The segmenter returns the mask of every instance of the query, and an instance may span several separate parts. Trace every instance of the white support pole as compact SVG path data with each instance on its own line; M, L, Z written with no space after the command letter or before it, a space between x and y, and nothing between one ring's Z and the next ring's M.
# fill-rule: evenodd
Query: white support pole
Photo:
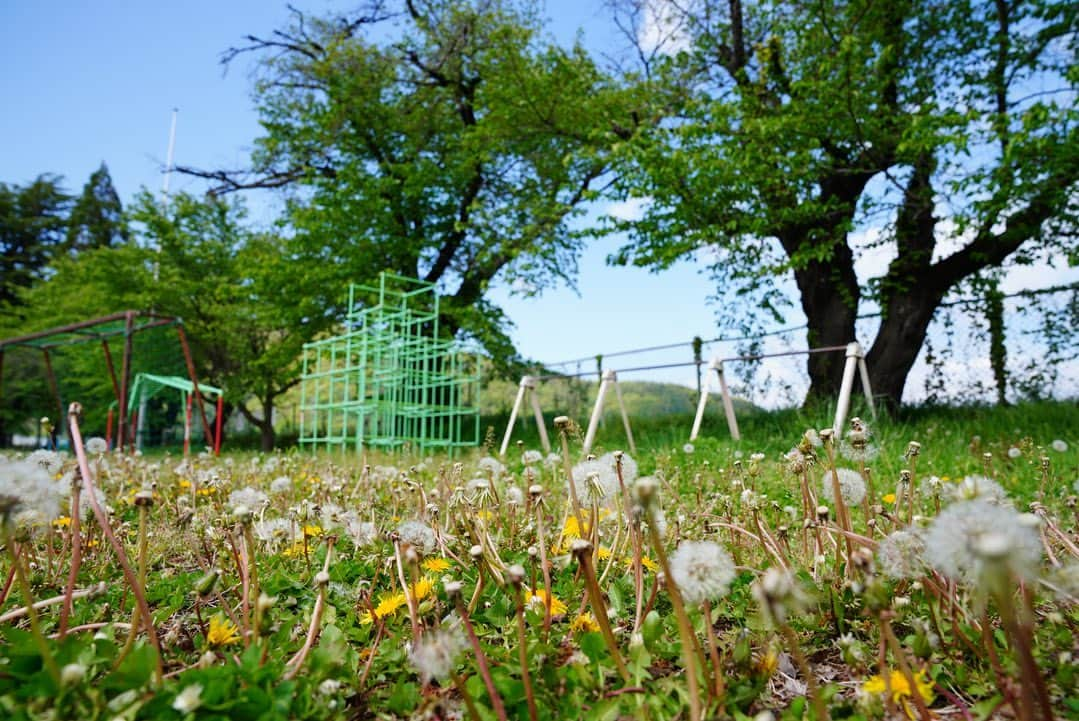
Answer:
M721 395L725 413L729 431L733 440L740 441L740 433L734 411L732 399L725 378L722 362L719 362L715 368L719 380Z
M508 448L513 428L519 413L523 405L524 399L526 392L529 388L534 387L534 379L530 376L525 376L521 379L515 400L500 449L499 456L504 457Z
M701 392L689 440L691 442L695 441L698 437L710 390L712 372L716 367L718 360L713 359L710 364L702 385Z
M583 452L587 455L591 450L594 440L602 410L604 400L610 385L616 377L615 373L611 369L603 372L598 393L588 427L583 446Z
M846 350L846 360L837 404L837 408L832 431L838 436L842 431L846 416L849 410L855 373L860 360L863 356L860 345L856 342L850 342Z
M530 399L536 424L539 432L542 447L545 453L549 454L551 451L551 447L537 393L535 384L530 389Z
M867 366L864 357L859 357L858 364L862 386L872 417L875 421L877 417Z
M621 392L620 387L617 382L617 378L613 377L613 382L628 442L631 454L636 455L637 451L631 429L630 423ZM615 374L612 370L612 376Z

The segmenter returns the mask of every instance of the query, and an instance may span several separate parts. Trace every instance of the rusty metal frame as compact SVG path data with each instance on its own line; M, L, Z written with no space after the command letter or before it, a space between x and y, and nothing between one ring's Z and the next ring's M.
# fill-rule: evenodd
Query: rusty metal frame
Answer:
M180 344L188 374L195 390L194 396L198 406L206 438L213 438L201 395L198 391L198 381L193 360L181 318L136 310L127 310L6 339L0 339L0 405L3 401L3 362L6 349L19 347L40 350L43 354L48 382L61 419L65 417L57 382L52 369L50 349L100 340L118 406L117 447L122 450L126 440L134 438L134 429L127 428L131 421L126 412L132 365L132 338L137 333L155 328L176 326ZM123 349L120 375L118 379L108 341L115 336L123 336Z

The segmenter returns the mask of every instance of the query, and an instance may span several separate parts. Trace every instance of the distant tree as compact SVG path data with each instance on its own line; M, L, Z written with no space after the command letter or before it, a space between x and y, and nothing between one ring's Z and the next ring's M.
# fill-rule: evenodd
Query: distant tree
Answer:
M65 246L71 252L77 252L91 248L108 247L114 244L129 240L130 234L125 221L120 198L113 184L107 167L103 161L101 166L93 172L73 206L68 221Z
M740 322L758 308L781 321L785 298L777 290L776 278L793 278L813 346L843 345L855 338L855 323L867 300L881 309L883 318L867 353L873 391L898 404L935 312L946 295L1009 264L1077 262L1079 203L1079 75L1075 56L1079 5L1061 0L874 1L710 0L662 3L626 0L641 37L674 39L669 54L652 55L652 70L682 94L677 114L626 146L622 194L645 200L643 217L616 225L632 235L617 260L660 268L704 250L712 259L723 297L740 308L723 316ZM810 397L832 397L842 375L842 356L821 354L809 358ZM869 252L884 250L887 265L866 283L859 282L855 263Z
M566 223L603 184L612 146L631 135L646 101L603 74L580 47L561 49L544 40L532 3L452 0L372 0L353 13L312 18L295 11L292 25L267 37L248 36L248 43L225 53L226 62L246 52L259 57L256 97L266 134L257 140L251 169L243 171L180 169L213 180L216 193L256 188L286 188L289 220L295 232L296 262L308 273L322 276L319 291L325 308L339 311L351 282L368 282L383 270L439 284L446 294L441 328L450 332L460 330L482 341L498 360L514 356L502 312L487 297L495 280L529 295L560 281L573 282L581 240Z
M127 309L151 310L183 319L200 378L225 390L225 399L260 430L262 448L273 449L275 400L299 381L300 368L297 362L302 345L330 323L311 300L318 297L312 278L294 268L279 236L252 231L245 223L246 212L239 199L201 199L182 193L172 196L165 210L149 192L142 192L135 201L130 217L142 243L92 249L57 261L54 276L27 296L39 324L51 326L82 318ZM106 375L95 378L70 378L71 383L105 385Z
M62 179L58 175L43 174L25 186L0 183L0 316L18 316L21 304L20 293L44 277L51 257L63 243L67 212L70 199L61 187Z

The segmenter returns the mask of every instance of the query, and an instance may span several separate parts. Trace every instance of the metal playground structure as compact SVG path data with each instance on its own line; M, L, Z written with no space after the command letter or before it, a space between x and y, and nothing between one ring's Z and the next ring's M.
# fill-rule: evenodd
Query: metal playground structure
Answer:
M407 447L421 451L441 449L452 454L455 449L477 445L481 441L479 407L480 379L479 359L452 340L439 338L440 303L434 284L383 272L376 286L350 285L344 331L338 335L305 344L302 369L299 443L310 450L361 450L367 446L392 450Z
M107 434L112 448L134 450L138 426L135 386L132 382L134 360L133 342L136 335L158 328L175 327L187 374L187 379L180 379L187 395L188 415L185 434L190 435L190 402L195 403L206 441L216 438L215 453L220 451L220 435L212 433L204 402L204 390L220 397L220 391L199 384L188 340L180 318L135 310L128 310L15 337L0 340L0 404L3 399L3 362L6 351L20 348L41 351L47 382L60 419L67 419L65 408L52 362L52 353L58 349L86 343L100 342L115 398L114 405L117 414L115 443L112 438L113 408L109 409ZM121 367L118 375L110 344L110 339L122 338ZM216 421L219 427L221 415L219 403ZM66 428L67 423L61 420L62 427Z

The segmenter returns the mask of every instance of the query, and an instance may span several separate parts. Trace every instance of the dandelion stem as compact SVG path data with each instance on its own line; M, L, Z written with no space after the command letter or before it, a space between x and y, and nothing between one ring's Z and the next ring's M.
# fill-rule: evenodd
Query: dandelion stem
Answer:
M34 605L32 593L22 560L16 550L14 539L9 522L5 518L0 520L0 524L3 528L4 541L11 557L17 581L22 593L29 618L31 633L42 657L43 664L55 683L59 686L60 680L59 668L41 631L37 610Z
M538 715L530 676L528 667L527 640L524 613L524 593L521 583L516 583L516 613L518 640L518 652L530 721L537 721Z
M830 716L820 696L819 689L814 675L802 651L796 634L788 624L780 623L778 628L786 641L791 655L800 672L805 679L810 703L817 721L828 721Z
M618 671L626 684L630 683L631 678L628 670L623 660L608 620L606 609L598 584L592 562L591 548L590 544L583 543L573 549L585 577L585 584L591 605L602 635Z
M59 638L65 638L67 631L69 619L72 608L72 600L74 589L81 564L82 548L80 526L80 503L81 481L76 471L76 479L72 486L71 506L70 517L71 521L70 528L71 558L67 583L65 587L64 600L60 613L59 630Z
M474 653L479 671L488 693L493 708L500 721L507 721L507 717L504 703L493 682L487 660L475 631L470 621L468 612L460 595L455 595L455 601L457 610Z

